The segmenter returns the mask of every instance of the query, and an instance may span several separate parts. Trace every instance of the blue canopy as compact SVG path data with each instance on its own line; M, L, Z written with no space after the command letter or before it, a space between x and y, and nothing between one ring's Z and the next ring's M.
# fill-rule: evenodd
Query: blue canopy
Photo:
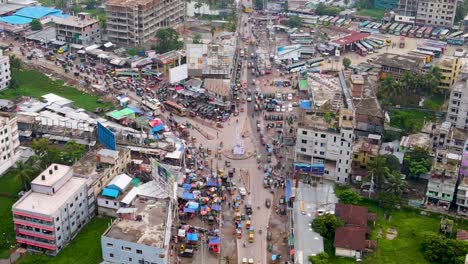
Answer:
M212 204L212 210L217 211L221 211L221 206L219 205L214 204L213 206Z
M191 190L192 187L191 184L183 184L183 188L186 190Z
M218 187L219 185L218 181L215 179L209 179L207 183L206 184L207 187Z
M272 259L274 262L277 258L277 255L272 255Z
M300 108L305 109L311 109L312 103L311 105L311 101L307 100L301 100L300 103Z
M215 245L220 243L220 238L218 237L212 237L214 238L210 238L209 243L209 244L213 244Z
M105 196L113 198L117 198L118 197L120 192L119 191L119 190L107 188L104 188L102 192L102 195Z
M194 193L185 192L182 194L182 198L186 200L194 200L195 198L193 194Z
M195 213L195 209L189 208L184 208L184 211L182 212L187 213Z
M198 241L198 234L196 233L187 233L187 237L186 237L188 241Z
M155 126L152 128L152 132L155 133L159 132L163 130L164 130L164 126L162 123L161 125Z
M199 208L199 203L195 202L189 202L187 207L195 210Z
M140 109L136 107L132 106L128 106L127 108L131 109L133 111L137 114L143 114L144 112Z

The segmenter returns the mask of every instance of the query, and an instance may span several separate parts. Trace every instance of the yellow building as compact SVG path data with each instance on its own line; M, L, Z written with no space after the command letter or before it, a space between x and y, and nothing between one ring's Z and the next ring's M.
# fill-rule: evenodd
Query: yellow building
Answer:
M460 58L448 56L449 57L445 57L440 60L437 66L441 69L441 74L442 76L439 84L439 88L444 89L450 89L457 80L462 66Z
M377 144L373 144L362 138L357 141L359 142L354 144L353 148L352 167L355 169L366 169L369 161L378 156L378 150L379 148Z

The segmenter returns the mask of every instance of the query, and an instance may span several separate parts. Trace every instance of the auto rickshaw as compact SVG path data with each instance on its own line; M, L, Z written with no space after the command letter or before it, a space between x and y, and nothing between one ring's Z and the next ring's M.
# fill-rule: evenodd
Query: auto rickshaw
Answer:
M235 220L239 222L241 221L241 213L240 212L236 212L235 216Z
M249 220L247 220L246 223L246 229L250 229L251 225L251 221Z
M268 208L272 207L271 206L271 199L267 198L265 201L265 206Z
M249 233L249 235L248 239L249 243L253 243L254 241L254 234L253 233Z
M240 229L236 229L236 237L237 239L241 239L242 237L242 230Z
M224 177L224 170L222 169L218 169L218 176L220 177Z

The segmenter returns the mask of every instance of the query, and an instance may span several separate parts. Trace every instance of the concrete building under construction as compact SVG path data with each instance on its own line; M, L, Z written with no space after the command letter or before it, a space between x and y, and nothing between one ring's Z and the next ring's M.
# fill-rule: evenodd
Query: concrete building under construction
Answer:
M186 6L185 1L181 0L110 0L105 3L107 22L107 32L108 40L114 43L130 47L141 46L148 42L150 39L154 39L155 34L158 29L166 27L171 27L183 21Z

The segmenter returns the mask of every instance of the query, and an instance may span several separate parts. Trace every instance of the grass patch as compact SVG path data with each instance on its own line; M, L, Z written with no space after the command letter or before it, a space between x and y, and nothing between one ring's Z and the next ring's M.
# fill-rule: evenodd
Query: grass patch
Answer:
M107 228L111 218L94 217L65 249L56 257L50 257L40 254L28 254L17 263L22 264L35 264L39 263L44 264L50 263L51 264L91 264L100 263L102 259L101 250L100 237Z
M15 244L15 235L12 217L11 208L15 201L16 200L12 198L0 197L0 254L0 258L8 258L10 250L10 246Z
M423 104L424 108L431 110L440 110L443 105L445 101L445 99L444 95L440 94L433 94L433 95L426 99Z
M357 11L357 15L366 16L374 18L379 20L383 18L386 11L385 10L377 9L362 9Z
M62 80L52 80L42 73L36 70L25 69L21 70L12 70L12 77L17 80L19 87L16 89L10 89L0 92L0 98L7 99L16 99L22 96L28 96L38 98L48 93L54 93L58 95L74 101L75 106L82 108L93 113L98 107L106 111L113 110L115 107L110 103L102 103L98 102L99 97L78 90L71 86L66 86Z
M432 112L413 110L393 110L390 114L390 125L393 127L402 129L405 133L412 133L420 131L422 129L424 122L427 122L435 120L435 116Z
M18 193L21 189L22 188L21 183L16 177L16 176L12 170L8 170L3 176L0 176L0 193L4 195L9 195L13 197L18 194Z
M127 54L130 56L134 56L138 55L138 53L142 50L144 49L142 48L139 48L135 49L127 49Z

